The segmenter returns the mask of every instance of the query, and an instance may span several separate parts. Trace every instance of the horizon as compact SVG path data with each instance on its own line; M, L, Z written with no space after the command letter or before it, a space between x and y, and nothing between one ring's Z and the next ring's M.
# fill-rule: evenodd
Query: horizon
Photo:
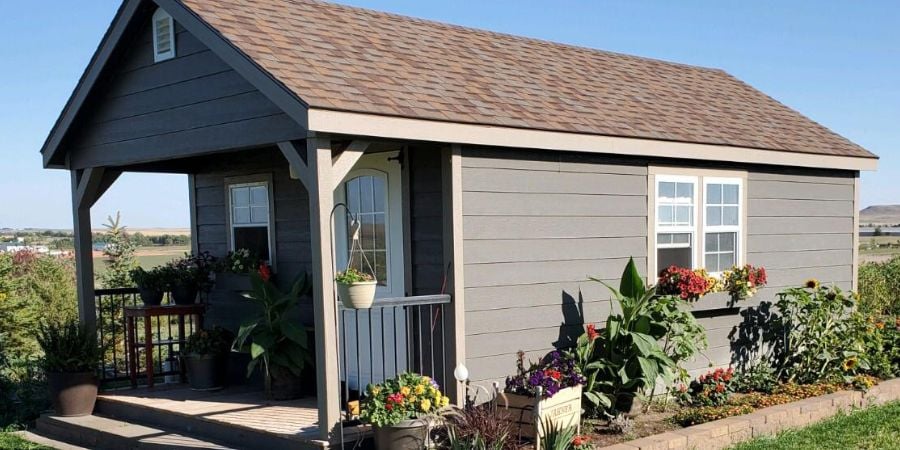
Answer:
M880 156L879 171L862 173L861 207L900 204L900 189L891 177L900 167L893 148L900 139L900 129L894 122L900 115L900 54L895 46L900 40L900 4L884 1L853 5L807 1L771 5L728 4L694 1L686 3L609 1L590 3L567 0L548 8L541 2L476 2L471 0L446 4L408 0L344 0L339 3L476 28L667 61L721 69ZM0 19L0 49L13 69L0 74L0 118L0 153L4 158L5 175L0 180L0 187L11 194L0 214L0 228L71 229L70 179L67 171L42 169L39 150L121 2L116 0L88 2L16 3ZM92 229L102 228L107 216L122 211L123 222L133 228L189 229L189 201L186 175L124 174L92 210Z

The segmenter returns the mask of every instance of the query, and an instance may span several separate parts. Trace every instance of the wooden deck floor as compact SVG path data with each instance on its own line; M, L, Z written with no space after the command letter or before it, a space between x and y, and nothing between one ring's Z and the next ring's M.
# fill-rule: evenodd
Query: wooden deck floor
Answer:
M202 420L279 435L300 441L309 442L318 440L318 415L315 397L289 401L274 401L266 400L262 392L243 388L231 388L214 392L200 392L191 390L184 385L174 385L151 388L133 389L103 392L99 397L105 401L112 401Z

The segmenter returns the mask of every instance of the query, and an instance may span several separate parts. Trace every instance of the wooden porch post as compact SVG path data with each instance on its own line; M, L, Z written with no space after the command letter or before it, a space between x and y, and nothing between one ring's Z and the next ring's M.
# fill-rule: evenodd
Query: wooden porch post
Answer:
M338 365L338 351L336 343L337 327L336 323L337 309L334 294L334 265L331 247L331 232L330 215L334 205L331 142L327 137L311 137L306 140L307 165L309 172L310 241L312 249L313 303L315 322L318 409L321 438L325 440L330 438L336 426L340 426L340 377Z
M81 322L91 328L96 328L96 309L94 291L94 273L92 253L92 235L90 209L102 195L115 181L122 172L98 168L71 170L74 245L76 268L76 289L78 300L78 309Z
M450 344L449 360L445 367L447 380L453 380L456 390L447 389L450 396L461 407L464 403L466 394L464 385L455 381L453 371L459 363L465 364L466 359L465 336L464 263L463 250L462 169L461 146L453 145L443 148L442 153L443 213L445 218L443 231L444 267L450 267L447 292L452 298L449 328L453 334Z

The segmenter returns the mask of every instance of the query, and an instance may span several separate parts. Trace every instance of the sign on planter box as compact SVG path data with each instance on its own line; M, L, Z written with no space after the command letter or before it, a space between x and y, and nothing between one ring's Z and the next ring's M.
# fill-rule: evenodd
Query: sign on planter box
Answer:
M534 397L517 394L497 392L496 401L499 407L508 409L510 419L514 422L516 434L523 437L532 438L545 435L543 423L549 423L558 428L576 427L580 432L582 386L576 386L562 389L550 398L543 398L540 394ZM540 450L540 441L536 439L536 450Z

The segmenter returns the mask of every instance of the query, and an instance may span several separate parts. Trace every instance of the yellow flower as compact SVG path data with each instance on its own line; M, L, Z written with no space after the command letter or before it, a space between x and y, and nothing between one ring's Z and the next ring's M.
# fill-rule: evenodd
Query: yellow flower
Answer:
M858 362L856 358L851 357L851 358L846 359L843 363L843 368L846 372L853 369L857 366Z
M428 388L429 395L432 397L434 397L439 394L437 390L432 386Z
M420 404L421 407L423 411L427 412L430 410L431 406L431 401L427 399L423 399Z
M415 388L415 392L417 395L421 395L424 394L425 390L426 389L424 385L417 385Z
M409 387L405 386L404 386L400 388L400 393L404 395L405 396L409 396L411 391Z
M807 280L806 280L804 284L805 287L811 289L818 289L820 285L819 281L816 279L812 278Z
M415 395L411 395L408 399L410 403L416 403L418 399Z
M443 396L442 398L441 396L440 403L441 407L445 407L449 405L450 400L449 397L445 396Z
M373 386L371 389L372 394L374 395L378 395L381 391L381 387L379 386Z

